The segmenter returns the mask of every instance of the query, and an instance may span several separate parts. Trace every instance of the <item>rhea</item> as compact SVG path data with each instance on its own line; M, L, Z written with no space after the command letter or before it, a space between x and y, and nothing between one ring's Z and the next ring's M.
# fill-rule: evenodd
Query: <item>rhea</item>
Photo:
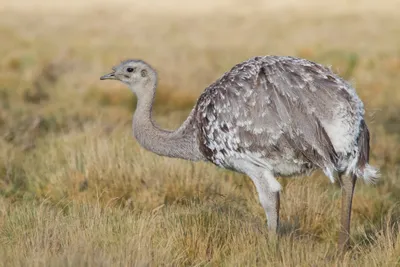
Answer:
M133 118L133 133L138 142L146 149L152 151L158 155L195 161L209 161L220 167L230 169L247 175L252 179L258 194L260 202L266 213L268 229L275 234L279 228L280 184L275 178L306 175L320 168L333 183L337 179L341 187L342 195L341 220L338 242L339 250L346 250L349 244L350 222L353 193L357 177L367 182L374 182L378 177L378 170L369 164L369 132L364 117L364 106L353 87L329 68L305 59L282 56L261 56L251 58L237 65L204 90L188 117L176 131L162 130L152 119L152 108L157 86L157 71L143 60L126 60L112 68L112 72L101 77L101 80L109 79L118 80L126 84L137 97L137 106Z

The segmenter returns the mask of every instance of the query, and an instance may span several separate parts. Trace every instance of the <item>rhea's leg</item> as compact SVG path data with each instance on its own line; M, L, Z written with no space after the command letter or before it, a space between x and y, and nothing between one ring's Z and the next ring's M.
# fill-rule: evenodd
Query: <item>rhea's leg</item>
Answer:
M348 176L344 177L340 174L339 178L342 194L341 220L340 230L339 234L338 243L338 248L340 253L345 252L349 248L350 232L350 228L351 212L353 195L356 181L356 176Z
M260 202L266 213L268 229L273 233L277 233L279 226L279 219L280 197L279 192L280 188L279 184L273 176L269 172L265 173L265 172L252 178L258 193Z

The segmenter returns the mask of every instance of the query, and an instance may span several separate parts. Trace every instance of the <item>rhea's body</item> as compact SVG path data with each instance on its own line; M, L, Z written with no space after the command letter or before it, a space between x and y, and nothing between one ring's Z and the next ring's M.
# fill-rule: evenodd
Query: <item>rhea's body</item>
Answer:
M350 85L327 68L307 60L288 57L267 56L253 58L238 65L205 90L198 101L194 114L197 142L202 153L207 159L220 166L241 171L241 167L236 165L238 161L268 170L277 176L288 176L308 173L317 168L321 168L332 181L334 172L354 174L370 180L369 171L374 171L366 166L369 147L369 136L367 127L364 121L364 111L363 104Z

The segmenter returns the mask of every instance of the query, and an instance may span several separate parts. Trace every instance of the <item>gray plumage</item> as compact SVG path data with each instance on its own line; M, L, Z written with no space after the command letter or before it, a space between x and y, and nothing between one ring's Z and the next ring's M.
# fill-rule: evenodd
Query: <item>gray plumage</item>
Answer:
M140 60L127 60L114 67L112 73L102 76L101 79L117 79L128 85L138 98L138 102L133 121L134 136L143 147L160 155L191 160L207 160L219 166L247 174L253 181L259 195L260 201L267 215L269 229L276 233L279 225L279 192L281 188L275 177L309 174L316 169L322 169L333 183L335 172L343 193L341 231L339 237L339 246L343 249L348 246L352 197L356 178L360 177L369 183L378 177L378 170L369 165L369 132L364 119L364 107L353 87L328 68L308 60L291 57L273 56L253 57L235 66L207 88L200 96L194 108L184 123L175 131L163 130L154 123L151 117L153 101L157 85L157 73L150 65Z
M320 167L333 182L333 171L346 172L364 177L368 180L374 178L368 173L363 173L368 160L369 142L361 140L370 138L363 118L364 112L362 103L351 86L327 68L307 60L290 57L266 56L268 57L256 57L237 65L204 91L199 100L195 110L197 127L199 131L200 148L207 159L222 167L235 169L230 158L249 158L254 164L271 169L276 176L288 176L305 173ZM359 141L368 145L360 147Z

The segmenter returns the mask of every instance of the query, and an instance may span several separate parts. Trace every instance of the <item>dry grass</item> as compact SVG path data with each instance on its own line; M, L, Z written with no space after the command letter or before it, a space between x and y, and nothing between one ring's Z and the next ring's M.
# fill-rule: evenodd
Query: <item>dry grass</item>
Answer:
M382 1L375 7L374 1L340 1L332 8L312 0L301 6L292 1L272 2L253 1L251 6L242 1L223 1L201 6L192 4L177 5L178 1L155 1L137 4L122 0L109 4L99 0L86 1L84 6L73 0L64 8L60 8L60 1L7 1L0 13L0 266L202 266L206 265L217 266L400 266L399 207L400 193L400 92L397 87L400 83L400 18L395 15L397 1ZM131 117L136 100L122 84L99 81L99 77L118 61L128 57L145 59L159 70L161 80L155 113L157 121L165 127L174 128L182 122L202 90L231 66L251 56L265 54L280 54L301 56L329 65L354 83L366 106L366 115L372 135L372 164L382 167L382 179L377 186L368 186L359 181L355 194L352 225L352 247L341 264L334 255L339 219L340 190L319 172L305 179L280 180L284 186L282 201L282 235L279 244L268 238L264 214L250 180L244 176L203 163L193 163L159 157L140 148L131 135ZM222 8L223 14L215 15Z

